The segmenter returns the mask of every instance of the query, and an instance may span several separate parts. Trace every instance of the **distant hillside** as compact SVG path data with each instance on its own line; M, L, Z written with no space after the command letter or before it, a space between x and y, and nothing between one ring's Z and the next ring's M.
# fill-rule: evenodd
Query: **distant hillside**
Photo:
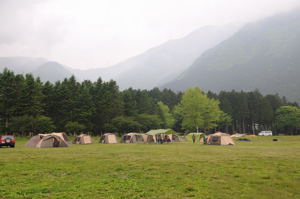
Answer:
M40 77L42 81L49 81L54 82L59 80L63 80L64 78L69 77L73 74L72 73L69 68L66 67L56 62L47 61L46 59L42 58L17 57L0 57L0 71L2 71L6 68L7 68L13 71L18 74L23 74L30 73L34 75L36 77Z
M41 65L47 62L48 61L42 58L38 58L20 57L0 57L0 71L3 71L4 68L7 68L17 73L29 73L35 70Z
M127 88L129 87L145 89L150 89L166 82L178 75L194 62L194 60L206 50L213 47L233 34L237 28L231 26L221 27L222 28L214 27L203 27L191 33L182 39L172 40L151 49L137 56L130 58L123 62L108 68L95 69L83 71L73 71L79 79L89 79L94 80L100 76L105 80L113 79L117 81L121 88Z
M169 88L176 90L183 90L189 87L193 87L197 86L205 90L210 90L215 91L236 89L237 90L252 90L257 88L264 93L278 93L281 95L286 96L291 100L295 100L300 102L300 58L299 54L300 50L300 10L293 12L275 16L258 22L247 25L231 37L214 48L207 51L201 56L184 72L176 78L163 86Z
M56 62L46 62L33 71L32 74L37 77L40 77L41 80L45 82L46 81L55 82L72 76L72 74L67 68L60 64Z

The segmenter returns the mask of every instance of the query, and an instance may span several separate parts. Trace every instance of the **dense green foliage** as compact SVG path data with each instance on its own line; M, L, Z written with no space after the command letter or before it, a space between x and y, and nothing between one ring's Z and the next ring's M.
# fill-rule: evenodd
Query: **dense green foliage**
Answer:
M284 131L282 132L288 131L294 133L292 132L297 132L297 129L300 129L300 109L296 107L288 106L282 106L276 110L276 115L274 123L274 126L280 131Z
M25 135L55 131L65 131L69 133L89 132L94 135L99 135L106 132L117 132L121 134L131 132L145 132L151 129L172 128L179 132L196 131L196 125L192 129L183 115L176 106L181 107L189 101L194 101L187 90L183 98L183 93L176 93L169 89L160 90L156 88L149 90L141 90L129 89L120 91L115 81L103 82L100 78L95 82L87 81L79 82L73 77L54 83L48 82L44 83L30 75L17 75L5 69L0 75L0 130L4 132ZM283 128L274 122L277 108L286 105L298 106L296 104L292 104L277 95L262 96L259 91L249 92L242 92L230 91L217 94L210 92L206 94L199 92L200 98L195 100L200 109L193 107L186 109L188 114L194 113L200 116L198 128L207 132L219 129L226 132L233 132L256 133L261 130L271 129L283 133L296 134L300 132L298 125L293 128Z
M186 130L190 132L199 132L199 129L206 131L216 126L220 118L222 112L219 107L219 101L212 99L208 98L199 88L194 88L192 89L188 89L184 94L180 103L176 108L176 112L182 117L182 127Z
M132 199L145 198L172 199L176 198L215 199L251 199L255 198L266 199L300 199L300 193L300 136L279 136L277 137L260 137L250 138L253 142L236 142L236 146L211 146L188 143L178 143L157 145L153 144L123 144L105 145L101 144L81 145L72 145L67 148L58 148L38 149L24 147L27 139L19 138L15 149L2 147L1 154L6 154L0 160L1 169L0 176L0 189L1 197L6 199L31 198L110 198L123 199L128 198ZM278 138L279 142L272 142L272 138ZM98 136L94 141L99 141Z

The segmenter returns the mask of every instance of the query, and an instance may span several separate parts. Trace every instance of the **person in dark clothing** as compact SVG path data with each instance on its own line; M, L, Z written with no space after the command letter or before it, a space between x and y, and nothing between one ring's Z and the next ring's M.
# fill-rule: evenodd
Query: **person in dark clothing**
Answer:
M193 133L192 139L194 145L196 138L196 137Z

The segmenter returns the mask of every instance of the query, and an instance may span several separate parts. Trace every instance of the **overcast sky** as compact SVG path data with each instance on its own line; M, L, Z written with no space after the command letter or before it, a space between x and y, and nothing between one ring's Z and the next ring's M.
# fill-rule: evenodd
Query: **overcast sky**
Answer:
M42 0L0 0L0 56L18 56L41 57L58 62L74 68L85 68L106 67L124 60L170 39L179 38L200 27L210 25L239 24L269 16L279 12L283 12L300 6L300 0Z

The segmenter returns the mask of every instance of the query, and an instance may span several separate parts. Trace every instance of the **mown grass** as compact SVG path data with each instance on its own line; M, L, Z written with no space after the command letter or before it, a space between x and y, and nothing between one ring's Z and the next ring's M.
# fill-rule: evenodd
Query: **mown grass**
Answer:
M253 142L236 142L237 146L207 146L189 143L178 143L158 145L154 144L125 144L105 145L101 144L83 145L72 145L67 148L38 149L25 147L26 139L19 139L16 148L0 148L0 198L209 198L213 199L236 198L285 199L300 198L300 136L290 137L278 137L280 142L272 142L272 137L261 137L251 138Z

